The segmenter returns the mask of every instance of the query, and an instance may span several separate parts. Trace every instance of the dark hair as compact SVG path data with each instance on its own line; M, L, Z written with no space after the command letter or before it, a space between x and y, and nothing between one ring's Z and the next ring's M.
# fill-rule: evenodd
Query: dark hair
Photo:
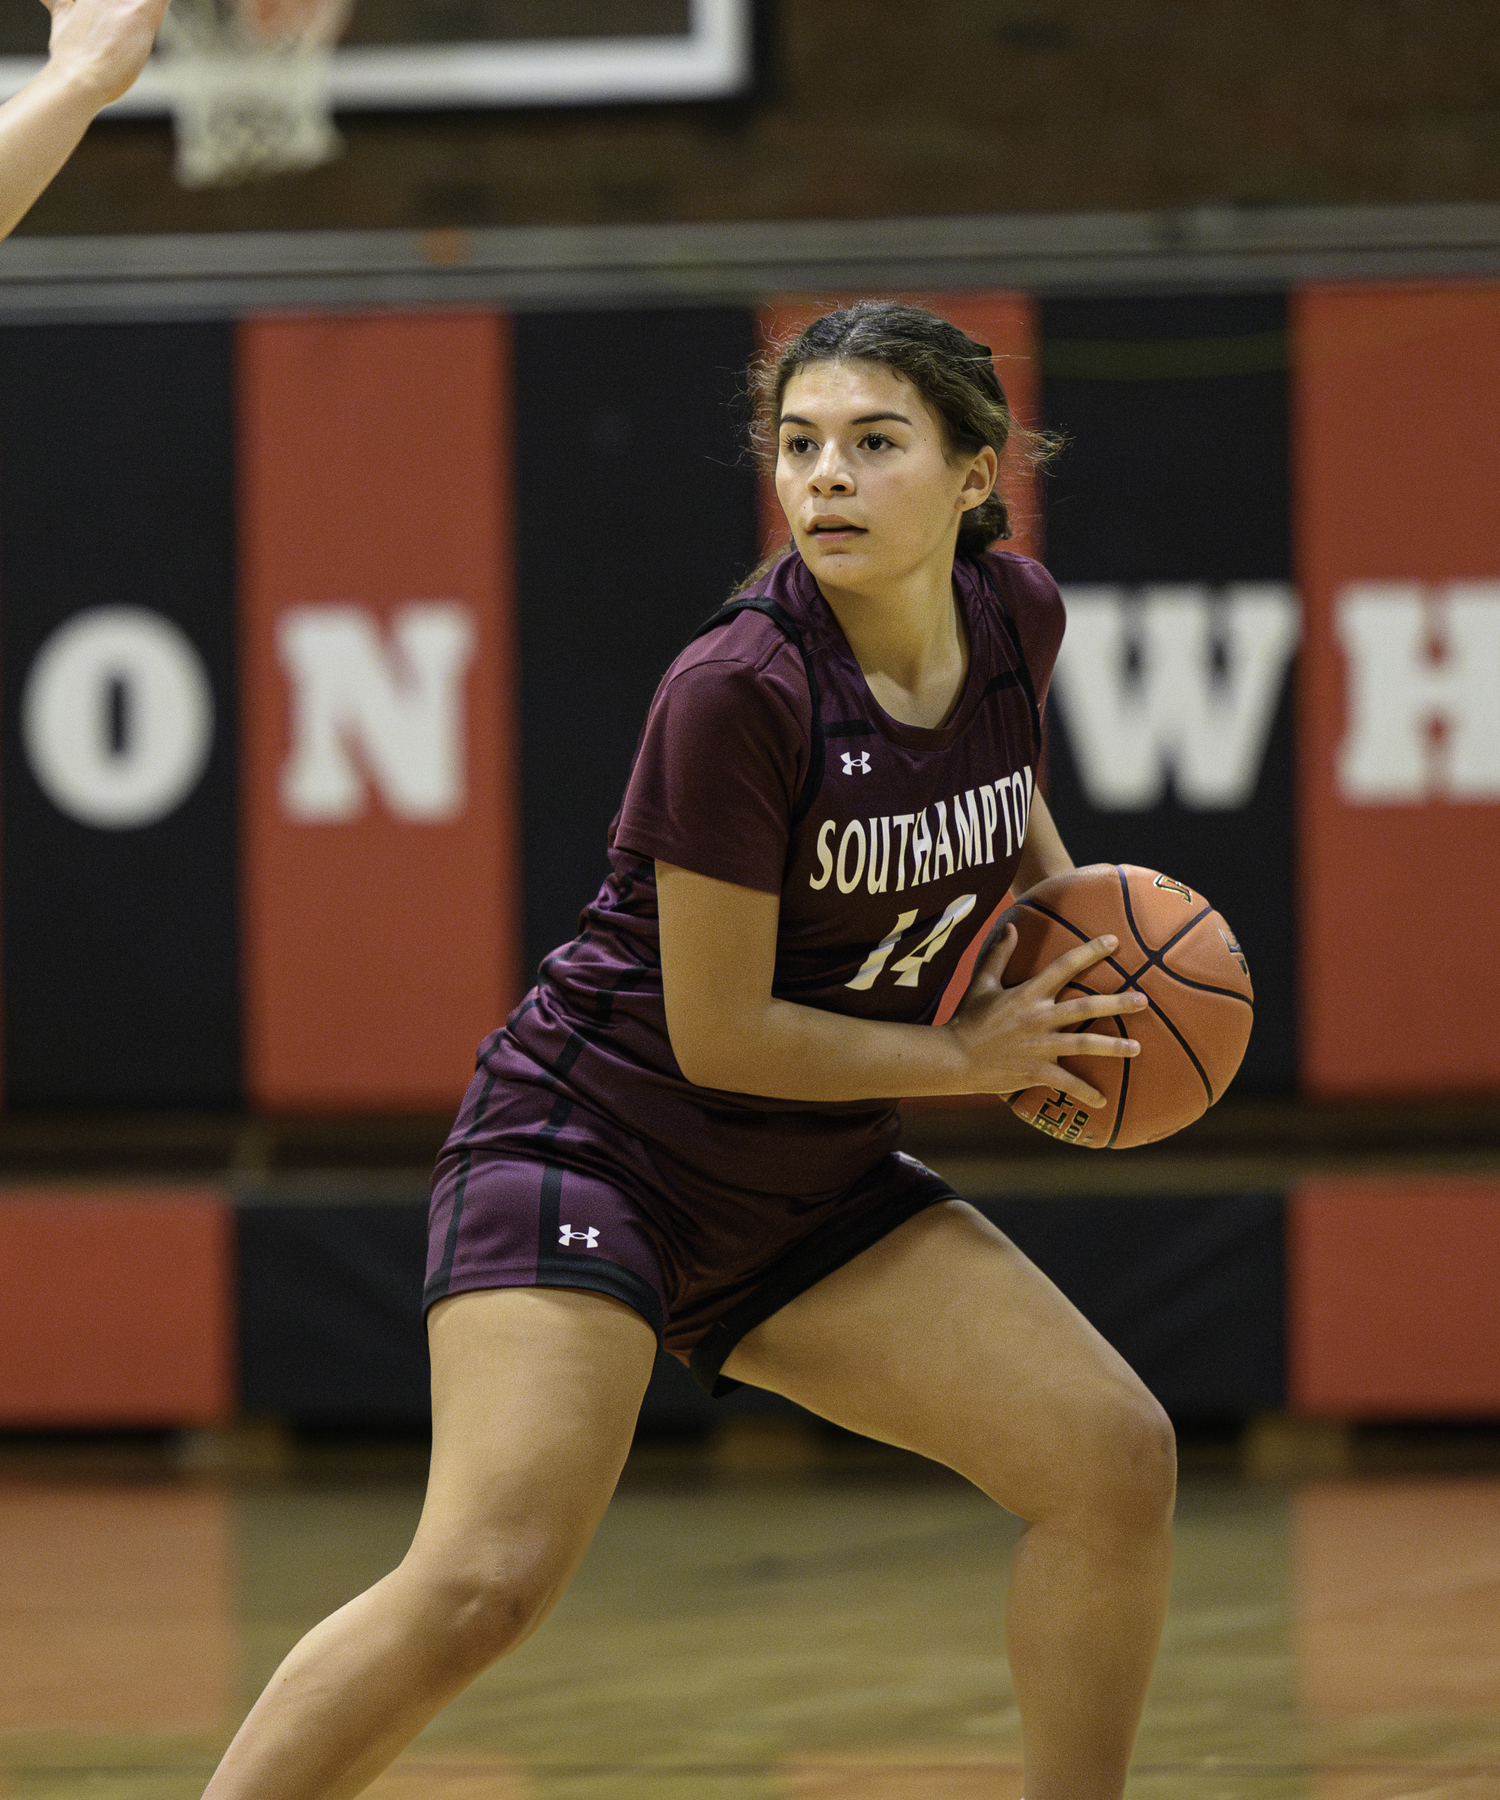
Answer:
M750 369L751 441L759 465L774 469L782 401L790 380L807 365L829 361L865 361L883 364L909 379L942 420L951 454L973 454L988 443L1003 460L1008 449L1032 470L1054 455L1059 440L1016 424L994 368L991 350L936 314L922 308L889 301L866 300L814 320L791 341L774 347ZM1009 507L997 488L985 502L963 514L956 545L959 553L975 557L996 540L1012 536Z

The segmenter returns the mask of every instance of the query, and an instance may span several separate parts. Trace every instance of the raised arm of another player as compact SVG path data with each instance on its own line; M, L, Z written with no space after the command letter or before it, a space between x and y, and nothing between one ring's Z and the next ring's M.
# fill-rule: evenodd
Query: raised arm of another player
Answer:
M0 237L9 233L60 170L100 108L122 95L133 84L148 56L169 0L42 0L52 12L50 55L45 67L0 109Z

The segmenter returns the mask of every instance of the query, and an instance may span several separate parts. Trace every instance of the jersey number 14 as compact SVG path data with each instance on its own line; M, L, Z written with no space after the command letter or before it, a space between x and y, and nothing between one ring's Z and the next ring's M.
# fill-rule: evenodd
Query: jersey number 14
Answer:
M951 902L925 938L892 965L898 986L917 987L923 967L943 950L953 930L973 909L978 897L972 893L959 896ZM917 908L900 913L891 931L871 950L857 974L846 984L848 988L861 991L870 989L880 976L902 937L918 919Z

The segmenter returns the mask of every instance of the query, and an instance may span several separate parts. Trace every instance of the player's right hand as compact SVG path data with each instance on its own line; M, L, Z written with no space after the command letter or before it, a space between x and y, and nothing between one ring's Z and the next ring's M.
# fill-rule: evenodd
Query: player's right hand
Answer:
M1110 934L1066 952L1025 982L1006 988L1002 977L1018 940L1014 926L1008 924L980 961L970 985L949 1026L975 1071L972 1091L1008 1095L1035 1086L1060 1090L1087 1107L1103 1107L1107 1099L1086 1081L1061 1066L1060 1057L1092 1056L1131 1057L1139 1052L1137 1040L1075 1031L1080 1022L1137 1012L1149 1004L1145 996L1132 990L1112 995L1088 994L1062 1001L1055 998L1064 985L1114 952L1119 940Z
M99 108L122 96L133 84L147 60L169 0L42 0L52 14L49 67L84 86Z

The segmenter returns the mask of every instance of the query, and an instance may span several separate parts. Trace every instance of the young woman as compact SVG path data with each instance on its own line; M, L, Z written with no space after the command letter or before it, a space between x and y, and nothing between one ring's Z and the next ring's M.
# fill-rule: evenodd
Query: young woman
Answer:
M428 1289L435 1431L428 1496L412 1548L398 1569L314 1630L288 1655L207 1790L214 1800L299 1800L356 1794L474 1674L537 1627L566 1586L616 1485L659 1339L708 1387L750 1380L849 1428L946 1462L1027 1523L1011 1579L1007 1643L1025 1737L1028 1800L1117 1800L1165 1609L1174 1467L1171 1427L1133 1372L1005 1237L896 1145L895 1095L1003 1093L1041 1082L1097 1105L1096 1090L1058 1065L1058 1054L1132 1055L1135 1043L1070 1027L1145 1004L1137 995L1057 1001L1066 979L1115 947L1102 938L1013 989L1001 985L1014 934L994 945L950 1024L930 1023L964 948L1004 895L1071 866L1035 784L1042 702L1064 623L1055 585L1035 563L986 550L1008 527L994 483L1012 423L987 350L929 312L871 302L815 321L759 379L758 399L794 544L672 664L650 709L609 847L610 871L575 940L545 961L538 985L486 1045L434 1183Z
M136 80L149 54L169 0L43 0L53 15L49 57L42 70L0 108L0 238L12 230L66 162L100 108L123 95Z

